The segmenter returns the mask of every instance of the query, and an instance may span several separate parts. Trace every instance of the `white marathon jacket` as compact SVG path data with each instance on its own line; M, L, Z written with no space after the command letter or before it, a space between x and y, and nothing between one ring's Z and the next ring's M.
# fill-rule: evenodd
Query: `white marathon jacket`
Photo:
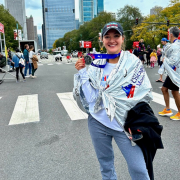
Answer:
M105 108L107 114L111 121L115 118L118 123L123 127L126 119L128 111L140 102L145 102L149 104L152 99L152 87L148 77L142 64L140 60L135 56L127 51L122 51L120 58L117 64L110 74L106 82L106 88L100 85L103 73L103 69L92 66L89 66L87 73L89 77L89 81L92 87L98 90L98 95L96 98L94 109L94 114L103 108ZM82 86L82 82L78 73L74 75L74 81L73 96L82 111L89 113L89 107L81 87ZM102 65L106 63L106 59L99 59L92 62L95 64ZM104 107L101 107L101 101L103 102Z
M170 48L166 48L165 51L165 56L163 64L164 64L165 70L166 70L168 75L172 81L176 86L180 87L180 40L177 40L168 47Z

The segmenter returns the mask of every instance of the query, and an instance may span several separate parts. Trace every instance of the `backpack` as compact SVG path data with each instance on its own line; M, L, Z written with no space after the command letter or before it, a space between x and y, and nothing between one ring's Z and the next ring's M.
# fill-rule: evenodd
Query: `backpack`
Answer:
M25 67L25 63L23 57L22 59L22 55L21 57L17 56L17 53L16 55L19 59L19 66L21 67Z

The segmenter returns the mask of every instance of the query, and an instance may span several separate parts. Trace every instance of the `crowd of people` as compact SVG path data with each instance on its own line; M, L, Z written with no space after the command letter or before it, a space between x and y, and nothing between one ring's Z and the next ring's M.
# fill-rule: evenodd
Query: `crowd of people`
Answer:
M147 48L145 48L144 40L142 38L139 42L139 44L135 46L133 46L133 54L137 56L142 62L142 63L148 65L145 67L150 68L154 68L154 65L157 61L158 63L159 68L162 64L161 58L162 54L161 49L159 44L157 47L157 49L151 49L150 45L147 46ZM164 39L168 40L165 38L163 38L162 41L164 41Z
M38 67L38 59L35 52L32 50L34 50L34 46L32 45L25 44L23 54L19 49L19 48L16 49L16 53L12 57L10 49L6 50L8 51L7 60L9 67L10 65L11 71L16 71L16 82L20 82L19 73L20 72L22 76L24 82L26 81L26 77L36 78L35 73ZM28 72L27 72L29 69L29 77L27 74Z

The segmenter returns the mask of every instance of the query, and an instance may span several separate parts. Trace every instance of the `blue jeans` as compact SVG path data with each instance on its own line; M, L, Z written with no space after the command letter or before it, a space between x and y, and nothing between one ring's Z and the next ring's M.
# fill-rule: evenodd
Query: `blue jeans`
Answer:
M125 134L124 132L116 131L109 128L100 123L90 115L88 117L88 126L89 130L95 150L98 160L100 164L100 168L102 176L102 180L117 180L117 176L115 171L114 162L114 154L112 145L112 141L113 137L125 159L127 163L129 172L132 179L133 180L150 180L146 166L143 154L139 146L133 146L132 147L131 142Z
M32 73L31 68L31 63L25 63L25 67L24 76L27 76L27 71L29 68L29 75L33 74Z

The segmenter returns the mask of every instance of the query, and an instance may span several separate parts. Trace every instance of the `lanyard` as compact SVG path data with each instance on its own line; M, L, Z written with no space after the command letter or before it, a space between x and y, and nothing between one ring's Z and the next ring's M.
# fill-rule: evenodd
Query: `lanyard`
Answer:
M115 58L120 56L121 52L117 54L87 54L90 55L92 58L92 55L94 59L115 59ZM98 68L105 68L106 65L107 65L107 60L105 65L104 63L104 65L103 65L94 64L92 61L91 65Z

